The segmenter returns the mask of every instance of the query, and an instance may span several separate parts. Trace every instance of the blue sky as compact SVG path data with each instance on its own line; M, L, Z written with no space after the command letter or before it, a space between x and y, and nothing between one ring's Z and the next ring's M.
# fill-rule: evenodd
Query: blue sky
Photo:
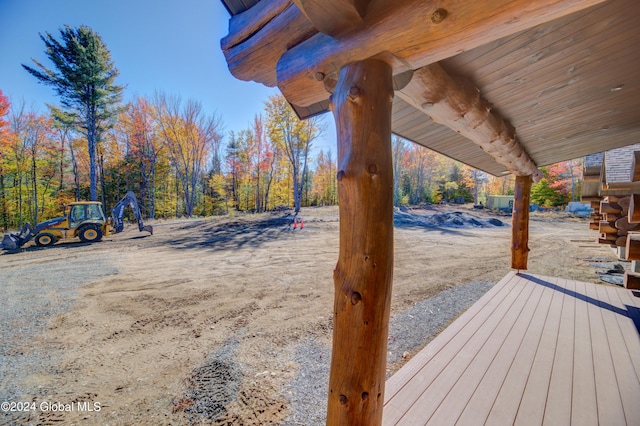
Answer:
M221 116L226 133L247 128L255 115L261 113L268 96L278 93L277 89L235 79L229 72L220 47L220 39L228 33L228 13L219 0L0 0L0 88L15 104L24 100L27 107L43 113L47 111L45 103L58 103L52 88L41 84L22 68L21 64L33 65L31 58L35 58L50 68L39 33L49 32L59 39L59 29L66 24L75 27L84 24L98 32L111 52L113 61L120 72L118 83L126 86L125 101L140 96L152 97L156 89L171 95L179 95L185 100L190 98L201 102L207 113L216 113ZM317 144L317 148L336 150L335 133L332 117L325 114L327 133Z

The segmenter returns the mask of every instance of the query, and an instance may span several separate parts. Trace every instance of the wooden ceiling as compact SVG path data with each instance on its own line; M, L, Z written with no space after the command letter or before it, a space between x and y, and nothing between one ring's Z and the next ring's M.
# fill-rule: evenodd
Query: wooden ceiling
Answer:
M488 43L440 60L440 65L450 74L469 78L499 113L515 127L518 139L535 163L541 166L640 142L640 4L635 0L611 0ZM449 128L434 122L425 114L396 96L393 107L393 131L399 135L462 162L495 175L507 173L506 169L478 146ZM222 0L232 15L240 14L258 2L251 0ZM305 107L293 106L302 117L328 110L328 101L324 99ZM304 37L309 37L317 32L305 28Z

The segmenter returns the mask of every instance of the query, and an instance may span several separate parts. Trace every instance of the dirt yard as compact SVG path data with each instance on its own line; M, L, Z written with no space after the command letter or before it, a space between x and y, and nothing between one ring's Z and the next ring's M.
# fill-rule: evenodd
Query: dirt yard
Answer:
M330 346L333 293L332 273L338 254L338 208L303 209L304 229L291 229L291 218L282 213L219 219L200 219L154 223L155 233L149 237L132 226L91 246L72 241L45 250L30 246L18 252L0 255L3 337L1 352L0 399L33 403L20 414L13 411L0 413L0 423L67 424L302 424L291 420L292 382L302 374L295 359L296 344L306 340L325 347ZM433 214L451 211L451 207L404 211L396 214L394 282L392 316L450 287L478 280L496 282L509 271L510 217L499 216L506 226L475 226L451 222L431 226L426 222ZM598 282L592 262L612 257L612 250L594 243L596 236L584 220L557 214L533 215L531 221L529 270L534 273ZM491 216L462 208L483 221ZM400 365L390 365L390 373Z

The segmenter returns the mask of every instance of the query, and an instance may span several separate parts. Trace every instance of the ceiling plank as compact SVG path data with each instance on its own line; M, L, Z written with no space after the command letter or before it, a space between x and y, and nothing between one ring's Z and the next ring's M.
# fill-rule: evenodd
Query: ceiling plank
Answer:
M539 0L535 2L528 0L486 0L471 2L460 0L449 0L436 3L419 0L406 0L391 2L375 1L371 3L362 24L355 30L335 38L321 32L293 47L283 54L277 65L278 86L286 98L296 105L307 106L325 99L329 96L318 76L335 74L346 64L383 54L393 60L394 74L427 65L551 20L570 14L599 3L604 0Z
M426 114L434 121L446 126L474 142L501 164L517 176L531 176L538 180L543 176L517 139L513 127L492 109L491 105L480 95L480 91L468 80L458 77L450 76L437 62L414 71L412 80L396 95Z
M370 0L293 0L298 7L318 30L323 33L334 37L353 29L361 23Z

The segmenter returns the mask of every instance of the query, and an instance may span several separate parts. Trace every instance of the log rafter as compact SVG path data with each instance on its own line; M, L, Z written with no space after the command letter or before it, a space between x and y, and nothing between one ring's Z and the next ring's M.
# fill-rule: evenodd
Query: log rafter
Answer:
M475 143L516 176L532 176L535 182L543 176L516 137L515 129L494 110L489 102L482 97L478 88L470 80L449 75L437 62L414 71L411 81L396 94L407 102L428 115L434 121L447 126Z
M298 7L315 27L321 32L336 37L352 29L361 23L370 0L293 0Z
M313 0L296 0L312 18L307 17L296 5L286 0L261 0L257 5L231 19L229 35L223 39L222 45L231 73L239 79L255 81L272 87L277 84L289 102L303 107L326 100L329 96L319 75L335 75L347 64L373 57L381 57L392 65L394 75L430 64L470 49L600 3L605 0L480 0L472 3L462 0L442 0L438 2L426 2L422 0L327 0L343 16L352 16L346 20L347 24L335 24L336 28L323 29L328 33L320 32L310 19L326 23L327 19L320 11L311 13ZM362 20L354 16L350 3ZM243 27L242 22L252 23ZM340 34L333 37L329 33Z
M443 0L436 2L417 0L373 0L369 6L362 22L352 30L336 38L321 32L296 45L283 54L277 64L277 83L280 90L291 103L302 106L308 106L327 98L323 85L316 81L318 73L327 75L337 72L346 64L382 55L393 67L393 74L419 68L532 27L600 3L604 0L510 0L483 0L472 2L461 0Z
M255 6L231 19L229 33L221 42L231 72L240 79L257 81L270 86L277 85L290 103L303 107L326 100L335 86L338 74L345 65L369 58L382 59L391 64L394 75L417 70L410 84L398 93L402 98L438 122L448 126L476 143L499 163L518 176L530 175L536 180L541 177L541 173L516 138L514 128L499 116L468 81L447 76L444 95L433 88L431 78L442 74L436 62L463 51L599 3L604 0L483 0L471 3L460 0L443 0L437 3L418 0L400 0L392 2L380 0L261 0Z

